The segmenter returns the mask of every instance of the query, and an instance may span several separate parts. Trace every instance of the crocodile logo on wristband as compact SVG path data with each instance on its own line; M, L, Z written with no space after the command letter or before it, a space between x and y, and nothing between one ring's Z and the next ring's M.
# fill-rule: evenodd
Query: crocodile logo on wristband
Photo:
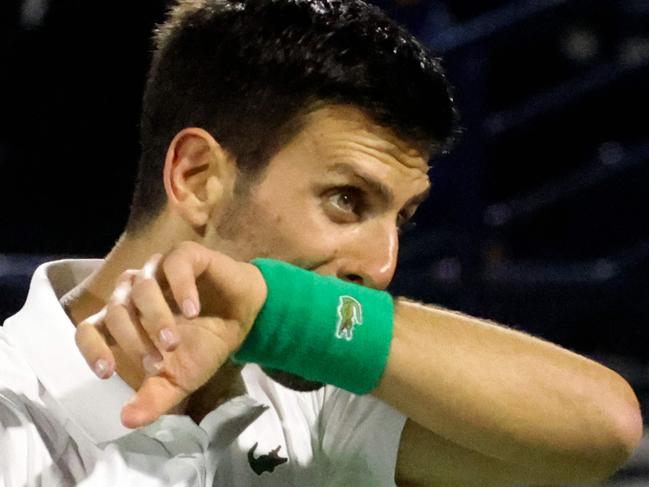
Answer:
M362 306L357 300L350 296L340 296L337 311L338 319L336 333L336 337L340 339L344 339L348 341L352 340L355 325L361 325L363 321L362 314Z

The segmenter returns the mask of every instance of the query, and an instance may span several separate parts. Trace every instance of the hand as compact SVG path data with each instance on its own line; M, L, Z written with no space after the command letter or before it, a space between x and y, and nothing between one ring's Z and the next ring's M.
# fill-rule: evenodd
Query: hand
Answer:
M106 307L78 325L76 333L77 345L90 367L102 378L109 378L117 366L114 351L119 353L120 363L130 375L135 368L146 373L134 397L122 410L122 421L125 426L133 428L151 423L177 405L209 380L225 362L243 343L266 299L267 287L261 272L254 265L236 261L225 255L192 242L185 242L164 256L156 255L139 271L130 270L123 273ZM121 364L121 356L126 359L127 365Z

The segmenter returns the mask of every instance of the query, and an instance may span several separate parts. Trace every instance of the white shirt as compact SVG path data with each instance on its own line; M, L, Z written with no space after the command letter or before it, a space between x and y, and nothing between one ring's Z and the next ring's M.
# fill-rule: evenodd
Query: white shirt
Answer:
M337 486L371 487L394 486L397 450L406 417L372 396L357 396L331 386L312 392L295 392L272 381L255 365L249 364L241 371L248 394L230 400L211 412L197 425L187 416L167 415L142 430L129 430L120 423L121 406L135 393L118 375L101 382L89 369L74 343L74 328L58 300L101 265L101 260L66 260L41 265L34 274L25 306L0 328L0 486L65 485L212 486L240 487L257 486Z

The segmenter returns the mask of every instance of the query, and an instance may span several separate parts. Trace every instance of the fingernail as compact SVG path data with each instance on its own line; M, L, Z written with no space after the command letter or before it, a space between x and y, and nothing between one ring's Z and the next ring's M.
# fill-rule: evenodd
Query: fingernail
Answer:
M162 361L157 357L152 354L148 354L144 356L142 361L143 367L146 373L150 375L157 375L161 371L162 367Z
M172 330L168 328L163 328L165 329L160 330L159 335L160 342L164 345L165 349L170 350L179 344L179 340L176 335Z
M198 309L195 303L190 298L186 298L183 302L182 309L183 307L183 314L188 318L193 318L198 315Z
M107 378L112 374L111 366L110 366L109 362L104 359L98 359L95 363L94 367L94 371L97 376L102 379Z

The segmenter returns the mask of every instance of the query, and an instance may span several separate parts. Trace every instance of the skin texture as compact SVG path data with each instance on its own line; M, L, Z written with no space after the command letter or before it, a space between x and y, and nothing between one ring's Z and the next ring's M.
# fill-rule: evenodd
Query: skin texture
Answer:
M244 262L257 257L274 257L325 275L330 275L380 289L385 288L392 279L397 263L399 226L411 217L429 189L427 156L400 140L389 130L374 123L359 110L349 106L326 106L306 115L303 129L273 157L261 178L242 195L234 191L238 176L235 163L208 133L200 129L187 129L178 134L171 143L164 171L164 183L169 199L168 206L151 226L136 237L125 234L107 258L105 264L86 284L77 295L67 297L63 302L74 322L79 323L108 304L109 318L93 316L77 337L82 352L106 334L112 344L109 368L103 371L107 376L114 370L137 391L147 374L141 360L149 354L160 360L153 341L118 324L134 309L120 309L120 303L134 282L142 281L145 273L125 270L142 267L152 253L165 253L182 241L194 241ZM201 413L210 411L209 405L227 399L208 385L201 392L201 399L192 402ZM270 372L281 382L297 389L309 389L319 386L286 373ZM203 381L216 371L214 365L198 375ZM150 301L160 300L160 294L144 290ZM222 351L221 364L234 349ZM227 338L232 343L243 341L243 336ZM231 395L237 394L240 388L232 386ZM223 384L216 376L212 384ZM121 289L113 293L116 281ZM89 361L93 368L97 358Z
M263 180L218 228L219 235L213 240L208 236L206 244L244 261L257 256L274 257L317 272L359 282L367 286L382 289L388 286L395 272L398 250L398 225L413 215L429 187L426 158L394 137L386 130L372 123L355 109L337 107L320 110L308 117L305 129L273 158ZM391 194L387 199L371 183L383 185Z
M234 162L211 136L201 129L184 129L171 142L163 175L169 203L157 220L136 236L125 235L96 274L76 294L65 299L66 310L77 325L77 344L91 367L105 361L97 374L105 378L115 369L137 392L136 399L124 408L122 418L127 427L145 424L171 408L199 420L217 404L241 391L237 371L226 359L243 341L265 299L265 282L255 267L245 262L256 256L274 257L325 274L382 289L391 281L398 260L398 225L411 217L430 187L425 156L350 106L328 106L308 115L302 131L274 156L261 179L242 196L235 191L238 174ZM387 368L374 394L410 417L401 439L396 478L402 485L542 485L599 480L608 476L626 460L641 438L642 426L637 400L627 383L615 373L598 364L559 347L488 322L404 300L396 300L393 337ZM168 330L175 339L162 341L160 331Z

